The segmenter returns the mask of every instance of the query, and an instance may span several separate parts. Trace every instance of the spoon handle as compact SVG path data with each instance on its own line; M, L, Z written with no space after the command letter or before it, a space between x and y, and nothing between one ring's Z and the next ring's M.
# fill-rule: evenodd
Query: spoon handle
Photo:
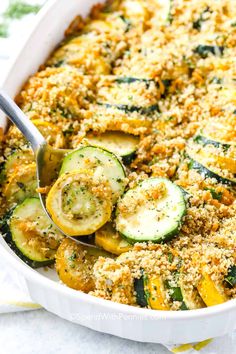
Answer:
M17 127L21 132L23 134L27 141L29 141L31 145L34 152L36 153L39 149L41 146L46 144L46 142L44 138L39 131L35 126L20 109L16 104L6 93L1 90L0 91L0 108L9 118Z

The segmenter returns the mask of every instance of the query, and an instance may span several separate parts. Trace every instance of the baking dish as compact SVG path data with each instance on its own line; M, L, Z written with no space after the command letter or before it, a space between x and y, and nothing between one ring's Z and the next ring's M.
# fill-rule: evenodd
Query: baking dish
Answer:
M209 308L184 312L176 312L154 311L119 304L93 297L70 289L59 283L53 271L33 270L21 261L9 248L2 238L0 252L8 264L18 270L25 278L26 285L33 300L40 304L48 310L64 318L96 330L134 340L146 342L157 342L172 343L191 342L222 335L231 331L235 328L236 301L232 300L224 304ZM85 15L96 1L89 0L85 3L77 0L55 0L49 2L37 17L35 25L29 38L12 64L3 87L13 98L28 77L37 70L40 64L44 62L50 52L62 38L65 30L73 18L78 14ZM5 129L6 123L5 118L1 116L1 124Z

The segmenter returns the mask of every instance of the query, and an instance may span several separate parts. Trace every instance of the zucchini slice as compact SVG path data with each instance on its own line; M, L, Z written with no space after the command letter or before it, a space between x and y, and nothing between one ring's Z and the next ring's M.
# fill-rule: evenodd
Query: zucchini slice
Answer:
M177 234L181 227L182 219L186 211L186 204L182 189L170 181L164 178L148 178L134 188L127 191L119 201L117 207L116 228L130 243L150 241L155 242L164 242L170 239Z
M123 111L127 113L137 112L141 114L150 114L158 110L159 110L158 101L160 97L161 93L160 88L154 80L146 80L133 78L129 78L127 83L127 78L122 78L117 77L113 82L110 81L102 83L98 91L97 99L97 103L104 106L108 108L115 108Z
M89 235L93 233L101 227L110 219L112 210L112 193L111 188L107 179L89 170L74 170L63 174L62 174L50 190L46 200L46 207L56 225L65 233L71 236L78 236Z
M125 76L127 77L118 77L115 81L119 84L131 84L139 82L143 82L145 83L147 88L149 87L149 86L152 82L156 85L157 83L152 79L140 78Z
M212 54L216 56L222 56L224 53L224 46L212 45L198 45L194 50L194 52L200 56L201 58L205 58L210 54Z
M114 108L125 112L126 113L130 113L137 112L143 115L149 115L153 113L154 112L160 112L158 104L154 104L150 106L146 107L137 106L133 105L123 104L112 104L100 102L98 102L98 105L101 105L107 108Z
M144 275L140 275L142 276L139 278L135 278L134 281L134 288L136 295L136 300L137 304L141 307L147 307L148 305L148 303L145 290L145 286Z
M201 278L198 284L197 289L202 299L207 306L212 306L216 305L221 304L227 301L227 297L222 286L220 284L216 284L212 279L208 273L203 270L201 272Z
M230 154L226 155L222 149L215 147L211 148L213 147L208 148L203 146L201 147L196 149L195 155L197 156L197 160L200 161L206 161L207 165L215 166L223 170L227 170L231 173L236 175L236 150L230 150ZM192 147L195 149L193 145Z
M6 178L12 175L12 173L14 173L16 169L22 169L23 165L27 165L33 163L34 161L34 156L31 149L26 149L24 150L18 149L8 156L4 164L3 170L2 172Z
M95 236L95 243L102 248L107 251L113 254L119 255L125 252L128 252L132 247L127 241L123 239L120 235L114 228L111 223L108 223L105 225L100 229L96 231Z
M58 249L56 255L56 262L55 264L56 270L61 281L69 287L74 289L82 291L86 293L93 290L95 286L95 282L93 272L93 267L99 256L108 257L109 255L104 251L97 249L80 245L73 241L69 239L64 239Z
M236 132L234 128L235 123L236 119L229 119L229 121L212 120L208 121L200 131L198 134L199 135L205 139L204 142L205 144L205 141L209 140L216 143L210 143L213 145L215 144L215 146L219 144L224 145L226 150L232 145L236 145Z
M227 144L219 141L213 140L209 138L199 134L200 135L196 135L193 139L195 143L203 145L203 146L210 145L217 147L217 148L220 147L224 150L222 151L226 151L232 146L229 144Z
M74 151L70 153L64 158L60 172L60 175L66 172L75 170L84 169L92 170L98 177L101 176L105 177L109 182L111 187L113 203L117 201L118 197L123 194L126 184L125 172L124 168L122 164L119 160L113 153L101 148L92 146L87 146Z
M57 67L64 66L68 65L79 69L79 71L87 75L93 74L102 75L109 75L111 68L110 62L111 60L110 56L111 54L111 50L104 52L103 44L101 41L101 37L92 32L90 32L74 37L67 42L63 44L57 48L47 63L48 66L53 66Z
M211 178L215 179L220 183L225 184L231 186L236 186L236 178L234 179L229 179L221 176L217 173L214 172L204 165L203 165L202 161L201 163L197 161L190 156L189 159L190 159L189 166L190 169L195 169L202 175L206 178Z
M32 267L35 268L48 265L54 263L55 254L62 236L54 227L42 208L40 200L37 198L27 198L14 209L9 221L9 230L6 236L6 241L10 243L11 246L19 257Z
M32 164L22 166L16 169L14 173L9 177L3 187L3 193L9 203L15 203L22 202L26 198L32 196L37 196L38 194L36 191L37 187L36 168L36 163L30 163Z
M112 152L118 156L122 157L123 162L127 164L131 162L135 155L139 141L139 137L121 132L115 131L109 131L99 135L95 135L91 133L87 134L85 140L90 145L97 146L105 149Z

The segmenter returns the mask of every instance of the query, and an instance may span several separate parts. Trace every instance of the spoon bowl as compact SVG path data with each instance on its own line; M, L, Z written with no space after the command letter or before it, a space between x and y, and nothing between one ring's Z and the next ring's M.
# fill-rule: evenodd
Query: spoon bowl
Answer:
M49 187L53 182L57 178L62 161L66 154L67 154L72 150L64 149L57 149L50 146L36 127L10 97L4 92L0 90L0 109L8 116L11 121L21 132L29 143L30 143L35 156L37 171L37 183L39 196L43 209L53 224L64 236L82 245L91 247L98 248L90 237L82 237L87 240L84 243L78 236L72 237L66 234L55 223L52 219L46 207L46 193Z

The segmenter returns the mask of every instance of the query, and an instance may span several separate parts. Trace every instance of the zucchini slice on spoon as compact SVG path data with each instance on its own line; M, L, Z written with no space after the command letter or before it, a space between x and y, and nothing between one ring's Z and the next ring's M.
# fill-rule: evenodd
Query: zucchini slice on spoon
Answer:
M186 211L186 205L184 195L181 188L180 188L169 180L164 178L148 178L134 188L127 191L119 201L117 207L116 227L123 237L127 238L130 243L150 241L155 242L164 242L170 239L177 234L181 227L183 217Z
M110 219L112 210L112 191L109 182L104 176L96 174L90 170L74 170L63 174L62 174L50 190L46 200L46 207L56 225L59 226L62 231L71 236L78 236L89 235L93 233L105 224Z
M112 193L112 197L113 203L117 203L116 202L119 196L123 194L126 184L126 177L124 168L122 164L117 157L113 153L101 148L92 146L86 146L88 147L83 147L70 153L64 158L60 172L60 175L75 170L86 169L94 172L95 175L102 176L107 179L110 185Z

